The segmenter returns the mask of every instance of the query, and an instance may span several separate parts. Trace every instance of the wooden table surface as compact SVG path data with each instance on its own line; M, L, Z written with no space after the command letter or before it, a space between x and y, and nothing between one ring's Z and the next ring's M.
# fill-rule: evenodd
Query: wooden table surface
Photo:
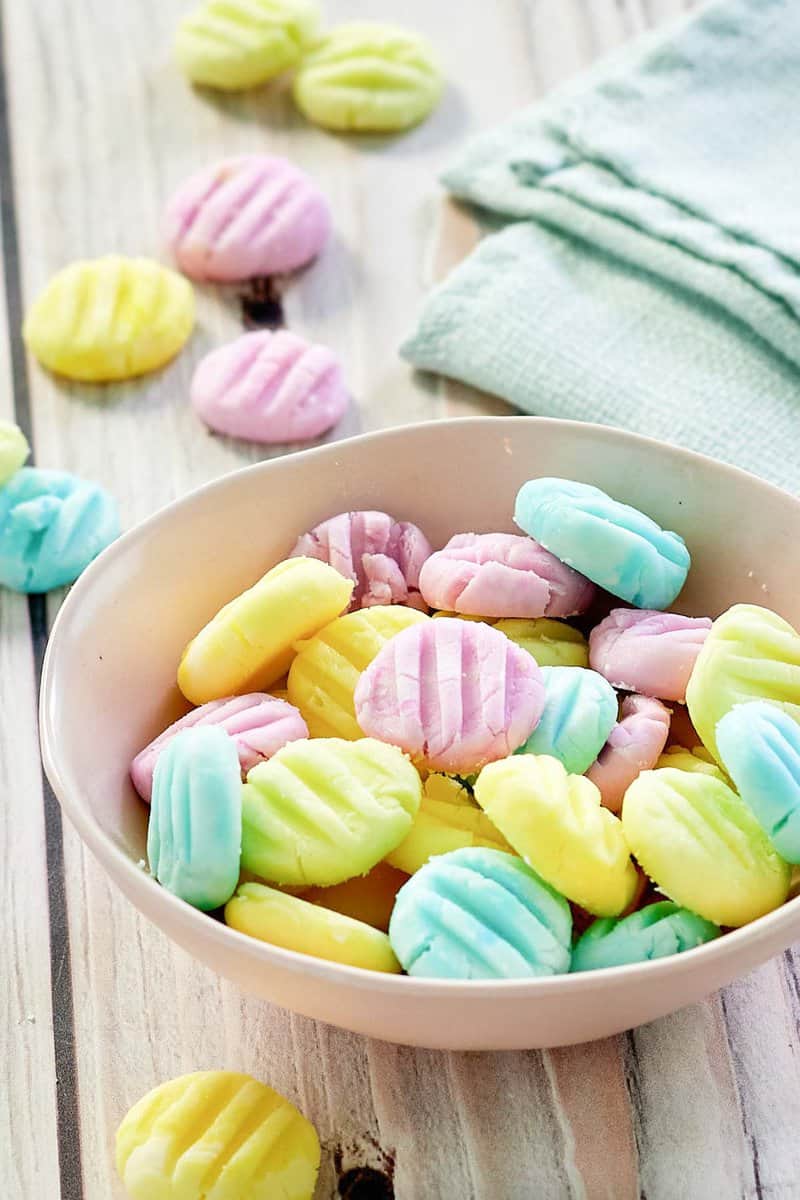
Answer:
M798 1073L800 990L796 952L788 952L708 1001L614 1040L550 1052L463 1054L419 1051L365 1040L250 999L172 945L113 888L62 818L40 770L35 701L43 647L61 596L29 599L0 590L0 856L3 899L0 929L0 1191L10 1200L106 1200L123 1195L113 1168L113 1131L128 1106L159 1081L197 1068L228 1067L251 1072L293 1098L320 1130L324 1151L317 1197L334 1197L348 1168L370 1165L378 1174L346 1194L368 1200L393 1194L404 1200L608 1197L614 1200L800 1196L800 1080ZM21 312L53 272L72 259L113 251L157 255L164 199L187 172L219 155L258 149L288 154L316 176L335 208L336 239L318 263L287 285L282 305L288 327L335 346L345 360L356 403L342 433L467 412L505 411L499 402L412 374L395 354L426 288L476 240L472 222L444 204L435 177L468 132L492 124L625 39L680 12L678 0L326 0L329 19L397 18L428 33L440 49L451 85L434 118L404 138L374 141L333 137L304 124L281 87L234 98L192 92L171 62L171 38L182 0L6 0L1 4L4 94L0 95L0 187L3 251L0 317L0 416L16 416L31 438L37 463L84 473L117 494L126 527L198 484L259 457L258 451L207 435L186 404L190 375L199 355L241 329L247 289L198 288L199 324L189 348L164 373L108 389L64 385L26 360L20 339Z

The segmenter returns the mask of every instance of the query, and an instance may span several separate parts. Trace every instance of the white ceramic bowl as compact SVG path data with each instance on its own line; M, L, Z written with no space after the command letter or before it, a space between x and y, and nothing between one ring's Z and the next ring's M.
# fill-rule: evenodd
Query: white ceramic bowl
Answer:
M666 1014L709 993L800 938L800 899L696 951L653 962L534 981L450 982L381 975L318 960L252 940L182 903L152 880L139 864L145 855L147 808L135 795L127 774L132 755L186 708L175 686L175 670L184 645L219 607L287 554L299 533L342 509L378 508L420 524L436 546L456 531L510 530L515 492L526 479L543 474L570 477L600 486L686 537L694 565L677 607L688 613L716 615L735 601L764 603L798 626L800 619L797 559L800 542L800 501L742 472L678 449L604 427L531 418L471 418L389 430L257 465L222 478L163 510L113 544L82 576L65 601L51 635L40 702L44 766L64 810L90 849L137 908L192 954L250 992L305 1015L394 1042L453 1049L533 1048L574 1043L606 1036Z

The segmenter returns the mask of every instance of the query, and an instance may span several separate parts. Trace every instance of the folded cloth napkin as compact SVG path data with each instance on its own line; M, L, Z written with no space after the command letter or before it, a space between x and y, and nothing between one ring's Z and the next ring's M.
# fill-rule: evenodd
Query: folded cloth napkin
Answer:
M443 180L451 191L507 223L486 237L431 295L423 308L417 330L400 350L415 366L453 377L503 397L528 412L613 424L685 445L739 464L793 490L800 490L800 149L796 116L800 102L800 2L796 0L722 0L659 37L649 38L470 143Z

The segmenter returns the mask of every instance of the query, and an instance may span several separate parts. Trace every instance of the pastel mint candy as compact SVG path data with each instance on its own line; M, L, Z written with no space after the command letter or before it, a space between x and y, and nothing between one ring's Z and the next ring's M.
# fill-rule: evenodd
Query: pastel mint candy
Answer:
M704 773L673 768L661 768L641 773L626 790L622 810L622 823L625 840L641 868L668 898L719 925L739 927L781 906L788 896L791 878L790 868L773 847L750 808L738 794L722 780Z
M765 701L756 701L736 706L721 719L716 728L716 740L720 758L743 800L747 803L764 831L782 858L793 864L800 864L800 725L782 709Z
M236 743L223 729L213 726L200 726L182 731L165 746L156 763L153 781L147 851L152 875L168 890L196 908L209 911L226 903L234 893L239 879L242 830L242 784Z
M318 559L331 565L342 575L352 580L354 587L348 611L375 606L405 605L427 613L427 606L421 596L419 586L421 568L433 550L424 532L411 522L397 520L389 514L372 510L361 510L341 513L327 519L299 537L290 555Z
M719 760L715 731L723 717L736 706L756 701L769 701L800 723L800 633L776 613L757 605L737 604L715 619L698 656L686 689L686 701L689 717L703 745Z
M523 754L490 763L481 770L474 787L475 799L493 824L523 860L562 895L597 916L617 916L628 910L639 887L639 874L632 860L620 820L601 804L601 791L585 776L568 773L560 761L548 755Z
M394 951L409 976L460 979L504 979L542 977L569 971L572 918L568 902L516 856L490 849L464 848L431 859L399 891L390 923L389 936Z
M605 677L613 686L622 690L684 704L687 685L695 663L712 624L711 618L695 618L676 613L623 608L616 608L592 630L589 641L591 667Z
M584 483L557 478L539 478L526 482L517 494L514 517L515 523L564 562L612 594L640 608L660 610L670 605L682 589L690 566L690 555L682 538L675 533L663 530L656 522L638 510L613 499L600 489Z
M543 667L541 671L545 689L545 705L540 722L524 744L515 752L550 756L558 759L570 774L582 775L597 758L617 721L618 705L615 691L601 675L591 670L573 667Z
M296 1200L309 1200L314 1193L320 1160L320 1143L313 1125L285 1098L251 1076L230 1071L200 1071L165 1081L141 1098L125 1115L116 1134L116 1165L127 1200Z
M298 64L304 54L313 44L319 29L320 13L314 0L203 0L198 6L181 20L176 36L175 51L179 65L192 82L226 91L238 91L258 86Z
M0 583L17 591L29 593L46 592L75 581L89 563L119 535L119 519L115 500L98 485L64 472L22 466L0 490Z
M293 97L299 109L308 120L329 129L364 132L390 132L409 128L427 116L439 100L444 85L436 57L428 41L416 33L389 25L357 21L333 28L305 55L294 78Z
M666 748L655 763L655 769L670 768L709 775L720 780L724 783L729 782L724 772L716 763L713 757L701 744L690 749L677 743Z
M0 418L0 485L5 484L22 466L29 454L29 445L21 429L13 422Z
M664 901L649 905L621 919L605 918L593 922L577 942L572 953L572 972L583 971L629 964L664 957L694 948L720 935L719 927L692 912L669 901Z
M75 261L56 273L34 300L25 317L22 333L26 347L46 369L71 379L93 382L108 382L140 376L159 369L176 356L191 335L195 318L194 294L189 281L152 259L113 254L94 259Z
M492 618L516 618L565 617L582 613L589 608L595 596L595 588L591 582L565 565L531 538L507 533L455 534L442 549L432 554L423 565L419 577L420 590L426 602L437 609Z
M625 792L642 771L653 769L664 748L670 731L671 711L657 699L631 694L622 700L618 720L596 760L584 774L600 791L603 805L616 815L620 812Z
M290 703L273 695L262 693L252 693L211 701L194 709L171 725L139 752L132 762L130 772L134 787L144 800L150 800L156 763L166 744L185 729L208 725L219 726L235 741L241 770L245 774L260 761L268 759L286 743L309 737L308 728L299 711Z
M545 693L539 668L532 656L487 624L444 617L414 624L391 637L361 675L354 692L355 720L366 735L397 745L427 769L465 776L514 752L529 736L539 720Z

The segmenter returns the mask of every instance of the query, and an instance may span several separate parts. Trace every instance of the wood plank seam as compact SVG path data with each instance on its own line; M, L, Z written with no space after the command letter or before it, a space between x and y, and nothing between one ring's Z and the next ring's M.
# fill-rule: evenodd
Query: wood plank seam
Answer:
M49 952L53 1022L53 1045L57 1087L57 1133L61 1200L82 1200L83 1194L70 943L67 908L62 819L59 804L42 769L48 893ZM2 212L2 252L5 269L5 302L9 339L14 417L27 436L31 449L31 462L35 461L32 415L26 357L20 333L23 313L14 188L13 160L9 125L4 10L0 3L0 208ZM42 665L48 634L45 596L31 595L28 600L37 693L40 685Z
M620 1036L622 1053L624 1080L631 1110L635 1148L638 1161L641 1162L644 1156L644 1148L642 1142L642 1130L645 1119L640 1076L639 1062L634 1030L628 1030ZM646 1200L643 1187L640 1193L641 1200Z
M746 1145L749 1149L754 1181L754 1189L752 1193L754 1200L762 1200L764 1194L760 1174L759 1149L758 1142L755 1135L750 1126L750 1122L742 1098L739 1077L741 1069L739 1058L735 1045L732 1039L727 1009L725 988L719 995L725 1033L729 1046L738 1096L741 1123Z

